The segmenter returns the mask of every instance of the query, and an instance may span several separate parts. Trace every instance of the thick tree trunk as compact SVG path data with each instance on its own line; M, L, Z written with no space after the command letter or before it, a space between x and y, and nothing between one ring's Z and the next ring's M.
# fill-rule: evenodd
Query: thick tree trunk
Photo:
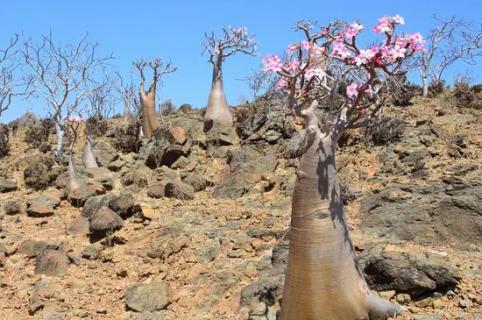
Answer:
M69 193L79 188L80 184L77 177L75 169L74 156L73 145L70 149L69 161L68 166L69 179L67 185L67 190Z
M342 204L339 185L336 176L335 151L337 141L332 138L322 136L321 132L317 132L301 158L298 170L292 205L289 258L282 302L281 320L347 320L370 319L385 319L387 314L395 314L397 307L377 297L370 292L362 275L357 267Z
M209 131L213 127L233 127L233 117L229 108L227 102L223 87L222 76L222 71L220 57L218 60L215 64L213 70L213 76L211 90L208 101L206 112L204 118L204 125L205 131Z
M56 136L57 144L55 153L55 157L58 159L62 159L64 151L64 143L65 127L64 123L59 121L60 122L56 122L55 126L56 130Z
M86 168L98 168L98 165L96 160L95 157L92 146L92 139L89 135L88 137L87 135L83 150L83 154L82 159L84 164Z
M428 97L429 90L428 89L429 86L427 76L422 76L422 83L423 97Z
M149 139L152 135L153 131L159 127L159 122L157 118L155 107L155 86L152 86L146 93L143 88L141 88L140 95L140 99L142 107L142 123L144 135Z

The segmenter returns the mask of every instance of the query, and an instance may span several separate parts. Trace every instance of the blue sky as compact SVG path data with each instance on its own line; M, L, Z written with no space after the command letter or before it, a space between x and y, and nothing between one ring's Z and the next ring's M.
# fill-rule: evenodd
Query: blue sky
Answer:
M477 24L481 24L482 1L478 0L416 0L354 1L350 0L336 1L308 0L304 1L238 0L177 0L165 1L89 0L75 1L47 0L43 1L33 0L8 0L2 2L0 14L0 45L4 45L13 33L22 32L24 36L38 39L40 35L52 31L54 38L62 44L78 40L84 32L89 32L90 40L99 42L99 52L106 54L111 52L118 58L112 63L128 79L132 61L139 57L151 58L157 56L171 59L179 68L177 72L166 77L159 92L160 101L170 98L175 104L190 103L196 106L202 106L206 104L210 86L211 68L206 56L201 56L201 45L205 31L215 31L224 26L247 26L250 33L256 34L260 54L256 57L234 56L226 62L224 68L225 88L229 103L236 104L242 95L249 96L247 84L240 80L259 67L262 58L265 54L282 52L289 43L299 40L300 36L290 29L298 19L311 19L325 22L335 18L351 21L357 19L371 27L379 16L399 14L407 20L401 31L427 33L433 24L433 14L443 17L454 15ZM44 102L39 99L25 101L18 98L9 110L2 115L1 122L10 121L26 111L44 114ZM458 66L446 74L447 80L452 81L455 75L471 68L471 76L477 81L482 81L482 68Z

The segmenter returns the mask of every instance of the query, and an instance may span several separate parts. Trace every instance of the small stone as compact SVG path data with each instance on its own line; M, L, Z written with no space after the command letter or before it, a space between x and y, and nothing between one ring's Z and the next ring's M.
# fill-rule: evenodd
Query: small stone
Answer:
M471 304L470 301L464 299L460 299L458 304L459 304L460 307L464 309L468 308L468 306L469 308Z
M411 298L409 294L401 293L395 296L396 301L401 304L406 304L410 303L411 299Z
M95 196L103 194L105 194L105 188L99 185L90 183L88 184L83 184L78 188L69 193L69 198L72 204L77 207L82 207L89 198Z
M433 305L432 305L434 309L440 309L445 307L445 305L442 299L434 299L433 301Z
M89 260L94 260L99 259L103 250L103 246L99 244L91 244L84 248L84 249L82 252L82 257Z
M390 291L385 291L379 292L380 297L381 297L388 300L392 299L396 294L396 291L394 290L388 290Z

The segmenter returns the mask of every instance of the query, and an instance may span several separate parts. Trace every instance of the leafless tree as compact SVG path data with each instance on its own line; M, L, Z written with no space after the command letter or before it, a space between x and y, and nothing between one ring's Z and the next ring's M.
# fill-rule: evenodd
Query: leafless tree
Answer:
M24 83L17 78L14 74L19 64L14 59L18 52L16 48L21 35L15 34L10 39L5 49L0 48L0 116L9 108L14 97L17 96L25 95L28 89L28 82Z
M159 127L159 122L156 115L155 101L157 84L164 75L175 72L178 68L170 62L163 62L160 58L156 58L148 62L142 59L137 60L133 63L136 71L141 79L140 88L140 100L142 107L142 126L144 135L148 138L151 137L154 130ZM152 81L146 93L145 89L145 81L146 83L145 69L148 65L152 71Z
M88 106L86 107L88 116L95 117L101 119L108 118L114 112L116 101L113 91L115 85L113 79L107 74L105 74L101 81L97 83L89 93L88 92L87 98Z
M123 118L129 118L133 112L136 119L137 117L139 121L141 121L142 113L139 98L132 80L128 84L119 73L116 73L118 80L115 84L115 89L118 93L121 98L123 105Z
M453 17L445 19L434 17L436 24L435 28L428 34L426 41L426 50L418 54L415 58L415 65L420 75L422 83L424 97L428 96L428 88L430 83L441 83L443 74L455 63L461 61L470 64L475 64L477 58L482 55L482 48L481 44L482 34L482 29L474 31L469 23L463 20Z
M49 115L55 123L57 138L57 146L55 154L59 159L63 156L64 148L65 121L74 111L79 112L83 102L88 98L89 94L97 89L99 85L95 80L96 74L113 56L97 57L97 43L90 43L86 34L77 42L72 44L60 45L53 40L52 34L43 35L39 44L34 43L31 39L25 42L23 52L24 61L31 72L30 78L33 82L33 90L35 94L41 97L47 102Z
M255 55L257 50L255 38L248 35L246 28L242 27L237 28L230 27L222 29L222 36L218 37L213 33L205 33L205 40L203 44L203 53L209 53L209 61L213 66L213 71L211 91L209 96L208 103L204 120L205 130L210 130L213 126L232 127L233 123L233 118L228 106L223 87L222 72L222 63L229 57L238 54Z

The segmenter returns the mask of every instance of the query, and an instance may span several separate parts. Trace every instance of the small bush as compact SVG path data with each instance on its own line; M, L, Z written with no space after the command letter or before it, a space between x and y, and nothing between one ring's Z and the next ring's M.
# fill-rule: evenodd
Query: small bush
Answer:
M130 119L126 125L119 127L115 127L112 143L113 147L117 150L126 153L133 152L137 152L139 149L140 143L138 139L140 127L138 123L134 119Z
M1 124L0 125L0 157L3 157L7 155L9 151L9 128L7 125Z
M106 119L102 119L98 117L94 116L89 118L86 121L86 132L93 137L98 137L105 136L106 133L108 129L108 124Z
M39 148L44 145L48 144L50 134L54 131L55 127L54 120L47 118L40 121L40 122L32 126L27 128L25 135L24 141L31 147L35 148Z
M453 96L455 100L455 105L459 108L482 109L482 100L480 96L479 91L482 87L476 86L470 87L468 83L464 82L459 82L455 84L453 92Z
M399 141L404 132L405 128L404 124L401 120L397 118L392 118L386 117L380 119L367 129L366 136L368 141L372 142L377 145L383 145L388 143L395 142Z
M30 165L24 170L24 181L26 186L35 190L40 190L48 188L51 184L57 177L60 173L60 168L53 168L54 164L52 157L46 156L39 156L39 157L31 159Z
M445 83L446 82L442 80L440 81L435 81L430 84L428 88L429 92L431 93L432 97L435 97L443 92L446 86Z

